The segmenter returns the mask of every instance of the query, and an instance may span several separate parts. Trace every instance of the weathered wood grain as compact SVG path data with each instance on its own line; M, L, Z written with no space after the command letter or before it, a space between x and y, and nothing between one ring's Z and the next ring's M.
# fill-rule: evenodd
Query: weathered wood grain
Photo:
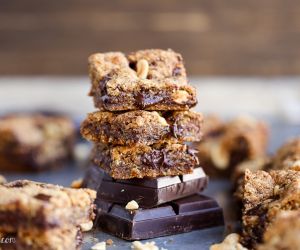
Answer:
M103 51L119 50L128 52L133 50L145 48L172 48L182 53L185 59L189 74L209 75L291 75L300 73L300 2L291 0L253 0L249 1L231 0L224 1L212 0L159 1L123 0L106 1L102 0L64 0L56 1L34 0L19 1L15 0L0 0L0 74L86 74L86 60L88 55L94 52Z

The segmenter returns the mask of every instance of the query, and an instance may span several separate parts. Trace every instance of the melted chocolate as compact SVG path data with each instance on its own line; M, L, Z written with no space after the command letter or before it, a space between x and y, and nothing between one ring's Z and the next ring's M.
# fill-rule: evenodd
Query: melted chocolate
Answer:
M47 202L52 198L50 197L52 196L48 195L45 194L40 193L35 196L33 197L35 198L43 201L47 201Z
M146 91L142 92L144 91L137 93L135 100L136 100L136 104L140 109L144 109L153 105L159 103L164 99L163 97L158 95L154 96L152 96L148 93Z

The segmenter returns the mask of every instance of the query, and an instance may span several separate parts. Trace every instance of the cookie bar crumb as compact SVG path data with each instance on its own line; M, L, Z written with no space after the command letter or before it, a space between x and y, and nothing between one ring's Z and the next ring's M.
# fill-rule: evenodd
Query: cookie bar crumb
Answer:
M136 250L159 250L159 249L156 245L154 241L150 242L141 243L140 241L134 241L132 244L131 249Z
M139 209L139 207L138 203L134 200L133 200L129 202L128 202L125 208L128 210L135 210Z
M222 243L212 245L210 248L210 250L247 250L247 248L243 247L239 241L240 241L240 235L235 233L233 233L226 236L226 237Z
M114 244L112 243L114 243L112 239L108 239L107 241L106 239L106 244L110 246Z
M91 247L91 250L106 250L106 242L102 241L104 242L100 242Z

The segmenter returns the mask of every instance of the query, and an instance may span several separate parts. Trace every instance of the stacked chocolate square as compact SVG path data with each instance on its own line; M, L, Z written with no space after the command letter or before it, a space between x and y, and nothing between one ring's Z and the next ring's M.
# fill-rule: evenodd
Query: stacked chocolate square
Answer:
M95 143L92 155L94 165L88 170L84 180L84 186L97 190L98 221L101 228L120 237L128 240L149 238L189 231L196 229L223 224L222 211L213 199L199 194L207 185L208 178L199 166L198 160L193 151L184 142L191 142L200 141L202 133L201 128L203 119L201 114L188 110L197 104L195 89L187 83L186 73L181 55L171 50L162 50L156 49L138 51L130 54L126 57L123 53L117 52L93 54L89 59L89 67L92 86L90 94L93 98L95 106L99 111L90 114L82 124L81 131L84 138Z

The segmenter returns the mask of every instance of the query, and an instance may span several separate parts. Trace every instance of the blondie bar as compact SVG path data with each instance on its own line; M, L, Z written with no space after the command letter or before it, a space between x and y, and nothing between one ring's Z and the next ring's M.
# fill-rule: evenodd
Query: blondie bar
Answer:
M101 110L114 111L120 111L144 109L149 110L187 110L197 104L195 88L187 84L186 75L181 56L171 50L146 50L136 52L129 55L127 59L124 54L118 52L100 53L94 54L89 57L89 73L92 83L92 87L90 93L94 100L95 107Z
M300 231L300 211L284 211L279 213L276 217L273 222L268 228L264 235L262 244L258 246L257 250L276 250L280 249L289 250L296 250L300 249L300 237L299 239Z
M279 213L286 211L298 210L300 205L300 188L299 184L300 180L300 172L291 170L279 170L267 172L263 171L252 172L246 169L244 182L243 205L243 215L242 219L243 225L243 244L251 248L262 242L264 233L269 230L270 226L276 218Z
M161 113L154 111L147 111L141 110L139 111L132 111L124 113L98 112L90 113L81 126L81 132L84 138L91 141L117 145L133 145L138 143L142 144L149 145L168 139L172 139L175 141L200 141L202 135L201 128L203 120L202 114L190 111L175 111Z
M187 145L175 143L161 143L157 144L154 144L150 146L146 145L138 144L134 146L112 146L101 144L97 144L94 148L92 157L95 164L102 168L114 178L117 179L121 179L140 178L149 177L153 178L161 176L171 176L192 173L193 169L198 163L198 158L194 155L194 151L190 149Z
M6 240L6 243L0 244L0 249L7 250L55 250L79 250L82 242L82 235L81 230L74 226L65 226L62 228L54 228L46 230L40 230L35 228L31 228L30 230L19 229L17 233L10 233L0 232L0 237Z
M75 130L72 122L69 118L61 116L32 114L22 115L18 115L17 114L0 118L0 170L20 170L24 171L33 170L42 170L56 166L72 157L72 153L74 140Z
M251 117L239 117L221 126L218 121L215 130L208 130L205 124L206 118L204 116L204 132L203 139L197 146L198 156L205 171L209 176L216 177L230 177L236 166L240 163L244 161L262 157L265 155L268 138L268 129L265 123L257 120Z
M60 186L24 180L20 180L0 185L0 231L5 232L18 232L20 228L25 230L35 228L43 230L61 227L66 224L70 224L78 226L91 222L94 218L94 200L96 197L96 192L89 189L77 189L65 188Z

